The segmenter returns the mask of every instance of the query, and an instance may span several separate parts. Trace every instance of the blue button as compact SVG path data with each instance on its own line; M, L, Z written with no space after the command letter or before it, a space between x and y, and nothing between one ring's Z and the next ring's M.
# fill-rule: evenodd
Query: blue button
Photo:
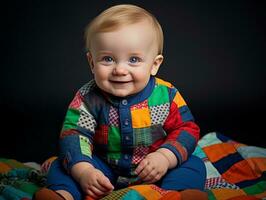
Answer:
M127 126L129 125L129 121L127 119L124 121L124 125Z
M125 136L125 140L129 141L130 139L130 137L129 136Z
M128 103L126 99L123 99L122 102L123 105L127 105Z

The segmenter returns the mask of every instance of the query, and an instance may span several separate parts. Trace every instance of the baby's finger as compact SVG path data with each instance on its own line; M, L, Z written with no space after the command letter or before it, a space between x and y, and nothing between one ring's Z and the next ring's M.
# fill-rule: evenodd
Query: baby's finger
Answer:
M97 186L93 186L89 189L93 192L93 194L99 197L100 196L104 195L105 193L105 191L102 191L101 188L99 188L98 184Z
M146 178L147 178L147 177L153 170L150 165L146 165L144 169L137 175L143 180Z
M107 177L102 177L97 180L97 181L99 185L99 189L102 189L100 190L107 192L105 191L110 191L114 189L114 187L111 183Z
M135 172L138 176L142 170L143 172L143 170L148 163L148 160L144 159L139 163L139 164L135 171Z
M151 170L153 171L149 171L151 172L147 174L143 179L143 181L147 182L153 180L157 174L157 173L155 170Z
M161 176L162 175L158 174L156 176L151 179L147 181L144 181L149 184L154 183L160 180Z
M91 189L87 191L86 194L87 195L88 195L94 199L98 199L100 197L95 193L93 193L95 192Z

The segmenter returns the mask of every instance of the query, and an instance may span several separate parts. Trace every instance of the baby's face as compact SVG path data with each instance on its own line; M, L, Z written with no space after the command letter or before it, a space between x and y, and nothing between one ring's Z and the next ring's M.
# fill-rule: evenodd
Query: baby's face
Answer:
M91 51L87 54L96 83L101 89L115 96L124 97L137 93L143 89L147 84L151 75L155 75L163 59L162 55L158 55L158 44L156 40L155 32L154 30L148 21L143 21L138 23L121 27L117 30L110 32L99 33L94 36L91 45Z

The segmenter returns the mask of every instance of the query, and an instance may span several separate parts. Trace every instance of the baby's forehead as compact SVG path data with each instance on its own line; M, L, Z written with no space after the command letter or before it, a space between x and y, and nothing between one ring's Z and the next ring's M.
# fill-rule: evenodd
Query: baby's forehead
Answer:
M159 49L159 43L156 36L156 32L154 26L148 20L143 20L135 23L126 24L122 24L113 28L109 28L108 31L100 31L93 36L91 42L91 49L97 50L104 49L135 49L136 51L142 49L143 51L151 49Z
M152 30L150 31L155 31L155 27L153 23L148 19L144 18L139 20L133 21L126 21L114 23L113 25L111 24L110 23L109 27L104 27L104 24L102 28L100 27L99 26L98 32L106 32L117 31L124 28L130 27L138 29L141 28L149 28Z

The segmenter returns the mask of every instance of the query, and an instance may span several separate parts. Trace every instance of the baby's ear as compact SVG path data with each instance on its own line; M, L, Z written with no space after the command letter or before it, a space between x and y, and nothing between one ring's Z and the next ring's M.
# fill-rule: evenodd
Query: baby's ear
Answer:
M94 65L91 52L88 51L86 54L88 62L90 66L90 68L93 74L94 72L93 73Z
M161 64L162 64L163 60L163 56L161 55L157 55L154 60L153 65L151 71L151 75L155 76L157 73Z

